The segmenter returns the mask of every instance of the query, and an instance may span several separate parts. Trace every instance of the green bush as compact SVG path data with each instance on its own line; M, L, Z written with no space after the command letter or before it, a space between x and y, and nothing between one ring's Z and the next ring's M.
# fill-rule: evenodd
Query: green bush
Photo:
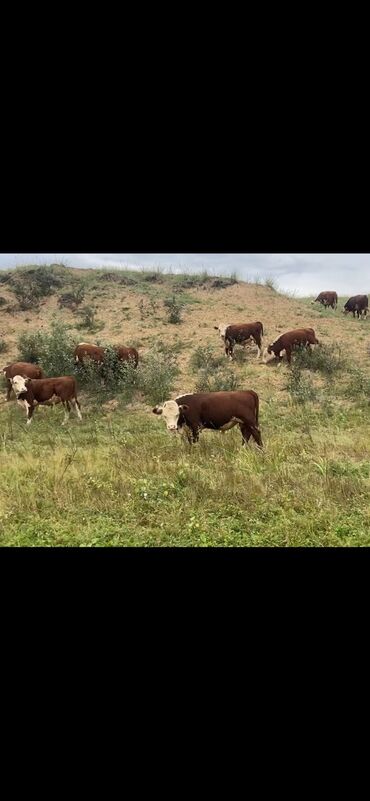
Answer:
M196 384L196 391L199 392L232 391L240 389L238 376L231 370L225 367L216 370L205 368L200 370Z
M20 270L15 271L10 277L9 282L21 309L26 310L37 306L41 298L51 295L61 286L62 280L55 272L53 268L46 266L42 266L37 268Z
M104 362L100 364L88 359L81 365L77 365L77 370L79 385L91 395L100 399L120 396L125 402L130 402L134 394L138 387L138 373L134 366L133 362L124 362L120 360L114 347L110 346L105 346L105 351Z
M85 292L84 288L85 287L81 286L74 290L62 294L58 299L58 304L60 308L67 308L71 310L75 310L82 302L84 298Z
M165 299L164 305L168 312L167 321L172 324L177 324L181 323L182 318L181 317L182 304L177 301L175 297Z
M75 327L78 329L85 329L92 333L96 332L104 328L104 322L96 321L95 310L92 306L86 306L77 312L82 318L81 322Z
M160 403L168 399L173 390L174 380L179 372L175 355L169 352L165 353L160 351L156 348L151 351L139 364L137 369L138 379L138 387L148 403Z
M25 333L20 336L18 342L19 360L26 361L40 364L45 373L48 377L74 374L74 360L73 355L75 344L66 326L62 323L57 321L52 323L50 329L50 333L32 332L34 333Z
M345 396L350 399L356 400L365 397L370 400L370 378L362 372L360 368L356 367L352 367L349 371L349 380L345 389Z
M312 383L312 380L308 377L303 377L299 366L295 363L293 363L288 379L288 383L287 388L294 403L303 404L308 401L313 401L317 399L317 394L315 388Z
M189 363L190 367L194 372L200 369L210 370L219 368L224 361L224 357L215 354L214 349L210 346L200 346L192 353Z
M321 344L312 349L301 346L294 351L294 364L300 369L304 368L330 375L339 370L343 369L344 361L340 348L336 344L328 345Z

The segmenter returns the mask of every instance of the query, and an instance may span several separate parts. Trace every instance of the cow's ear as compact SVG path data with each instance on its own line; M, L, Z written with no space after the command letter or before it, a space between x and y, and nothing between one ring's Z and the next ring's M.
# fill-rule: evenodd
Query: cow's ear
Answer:
M159 406L157 406L152 409L152 411L153 413L158 415L162 414L163 410L163 407Z
M179 405L180 412L181 411L187 411L189 408L189 406L185 404L181 404L183 405Z
M28 377L25 377L24 380L26 384L30 382L32 380Z

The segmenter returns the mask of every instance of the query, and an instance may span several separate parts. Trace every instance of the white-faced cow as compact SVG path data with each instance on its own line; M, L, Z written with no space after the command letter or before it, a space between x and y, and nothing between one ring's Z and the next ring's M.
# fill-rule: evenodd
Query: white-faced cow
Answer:
M6 402L10 401L12 386L11 379L17 375L21 375L23 377L27 377L36 379L43 378L43 371L38 365L24 362L17 362L11 364L4 368L2 372L6 379L7 389L7 393Z
M80 343L75 349L74 354L75 362L83 364L86 359L89 359L98 363L103 363L106 355L106 348L99 346L86 343ZM139 360L138 352L135 348L122 346L113 346L118 356L119 360L124 361L131 361L136 368Z
M65 411L65 416L62 425L66 423L69 417L71 404L79 420L82 420L79 403L76 392L76 381L74 377L66 376L55 378L32 379L18 375L11 379L12 387L17 399L17 402L26 409L27 417L27 426L31 423L34 410L37 405L51 405L62 403Z
M368 295L357 295L350 298L349 299L344 306L343 313L346 314L352 312L354 318L357 314L358 318L362 317L366 318L368 311Z
M233 357L235 344L239 344L245 346L250 339L254 340L257 346L257 360L262 353L262 346L263 326L261 322L257 321L257 322L242 324L221 324L218 326L214 326L215 330L218 330L221 338L225 344L225 353L232 361Z
M267 347L264 352L263 361L266 365L267 361L267 355L273 355L279 362L279 367L282 361L282 354L285 349L288 363L291 364L291 357L293 349L302 345L308 347L319 344L314 331L311 327L306 329L298 329L292 330L283 334Z
M191 394L187 394L165 402L162 406L157 406L152 410L154 414L163 416L168 431L174 433L183 429L190 443L199 441L199 432L203 429L209 429L223 432L239 425L242 436L243 444L247 443L251 436L262 449L262 439L258 425L259 409L259 397L254 391L224 391L222 392L210 392Z
M321 304L325 307L331 307L335 310L337 306L338 301L338 297L336 292L332 291L326 291L320 292L315 300L311 302L313 304L317 302Z

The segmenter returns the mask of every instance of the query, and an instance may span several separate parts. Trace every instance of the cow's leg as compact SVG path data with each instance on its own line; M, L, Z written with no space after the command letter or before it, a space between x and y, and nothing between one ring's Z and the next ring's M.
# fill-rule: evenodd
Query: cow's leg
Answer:
M34 410L34 405L32 404L30 404L26 401L24 401L24 403L27 413L27 425L30 425L32 421L32 418Z
M261 338L262 337L258 336L253 337L253 338L257 346L257 360L261 357L262 353L262 345Z
M286 349L286 355L288 364L291 364L292 349L288 346Z
M198 442L199 440L199 429L197 426L193 425L191 427L192 435L192 439L194 444Z
M276 358L278 361L278 366L279 368L282 364L283 359L282 352L278 353L280 354L276 354Z
M257 426L246 421L240 427L241 432L243 440L243 445L247 444L251 436L253 437L259 447L263 448L262 440L261 437L260 432Z
M76 413L79 420L81 421L82 419L82 417L80 409L80 404L76 397L72 399L71 398L71 403L75 412Z
M70 415L70 405L68 400L62 402L64 408L65 414L63 421L61 425L63 426L68 422Z

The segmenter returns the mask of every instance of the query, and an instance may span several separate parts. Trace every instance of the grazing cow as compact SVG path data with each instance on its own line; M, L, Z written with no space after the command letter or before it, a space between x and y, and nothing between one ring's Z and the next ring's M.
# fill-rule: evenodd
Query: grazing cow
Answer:
M38 365L24 362L17 362L11 364L4 368L2 372L6 379L7 387L7 393L6 402L10 401L12 389L11 379L17 375L21 375L23 377L27 377L35 379L43 378L43 371Z
M75 362L83 364L85 359L90 359L100 364L104 362L106 352L106 348L99 346L86 343L80 343L75 349L74 354ZM132 361L135 367L137 366L139 358L137 350L135 348L120 346L113 346L118 356L119 360L124 361Z
M355 317L357 312L358 319L361 316L365 317L365 319L368 312L368 295L357 295L350 298L349 299L344 306L343 313L347 314L351 312L353 313L353 317Z
M252 435L258 446L262 448L261 434L258 426L259 406L259 396L253 391L223 391L221 392L208 392L184 395L165 402L162 406L157 406L152 410L154 414L163 415L168 431L175 433L183 427L189 442L198 442L200 430L204 429L218 430L223 432L239 424L244 445Z
M244 347L249 339L254 340L257 345L257 360L262 353L262 346L263 326L261 322L252 322L254 323L242 324L222 324L213 327L219 331L220 336L223 340L225 344L225 353L232 361L235 344L242 344Z
M80 405L77 398L76 389L76 381L74 377L66 376L55 378L32 379L18 375L11 379L13 389L15 393L18 403L26 409L27 415L27 426L31 423L34 410L37 405L51 405L62 403L65 411L65 416L62 425L66 423L69 417L71 403L77 415L79 420L82 420L80 409Z
M333 291L323 291L325 292L320 292L316 299L310 303L314 304L317 302L321 303L325 307L331 307L334 309L337 307L338 299L337 293Z
M267 364L267 354L273 354L279 361L279 367L282 361L282 351L286 351L287 360L290 365L291 361L292 350L297 346L304 345L308 347L319 344L314 331L311 327L306 329L298 329L287 332L283 334L266 348L263 357L263 363Z

